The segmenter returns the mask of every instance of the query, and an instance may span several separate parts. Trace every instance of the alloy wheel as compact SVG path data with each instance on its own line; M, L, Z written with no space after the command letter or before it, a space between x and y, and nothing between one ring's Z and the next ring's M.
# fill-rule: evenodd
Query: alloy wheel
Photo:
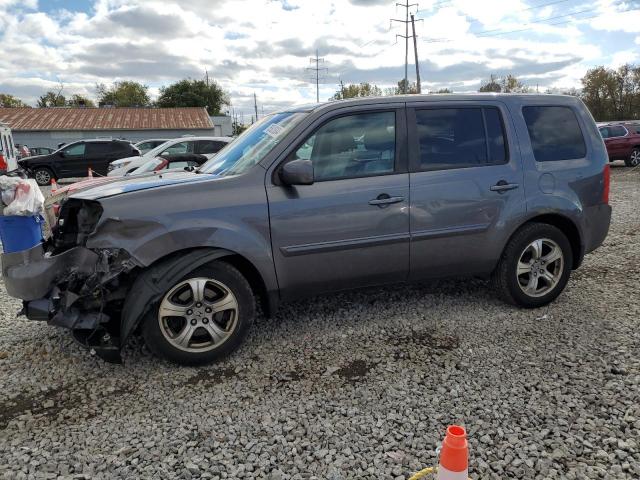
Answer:
M160 329L167 341L176 348L189 352L205 352L216 348L223 344L235 331L238 321L238 302L231 290L223 283L210 278L198 277L182 281L172 288L163 298L160 304L157 315Z
M634 149L631 154L630 159L630 166L635 167L639 165L640 165L640 149Z
M40 185L49 185L51 181L51 175L48 171L44 169L40 169L35 172L35 178L36 182Z
M564 257L563 252L559 245L554 241L547 238L534 240L526 247L521 254L517 266L516 273L518 284L523 292L530 297L541 297L552 291L557 285L561 279L564 269Z

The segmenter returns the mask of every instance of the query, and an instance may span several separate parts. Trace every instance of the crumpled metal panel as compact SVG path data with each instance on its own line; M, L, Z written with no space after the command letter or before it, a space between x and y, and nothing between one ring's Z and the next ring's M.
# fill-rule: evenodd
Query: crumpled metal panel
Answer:
M31 300L42 298L48 293L54 283L55 279L60 277L65 272L74 271L87 274L94 273L99 256L93 251L83 247L76 247L54 256L45 256L42 245L38 245L28 250L1 255L3 278L8 294L16 298Z

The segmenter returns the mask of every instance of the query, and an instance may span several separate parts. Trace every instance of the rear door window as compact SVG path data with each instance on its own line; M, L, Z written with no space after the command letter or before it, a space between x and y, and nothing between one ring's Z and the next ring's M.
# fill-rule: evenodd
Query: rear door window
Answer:
M111 153L110 143L102 142L92 142L87 144L86 152L88 156L99 157Z
M578 159L586 156L586 145L576 116L571 108L560 106L528 106L523 108L523 114L527 127L535 160L539 162Z
M466 108L444 108L416 110L416 127L419 144L420 160L419 169L423 171L456 168L461 168L503 164L507 162L507 155L502 117L498 109L493 107L470 107Z
M609 138L616 137L621 137L625 136L627 132L625 128L624 127L619 125L617 125L609 127L609 133L608 131Z
M222 147L220 142L209 140L202 140L198 141L196 153L203 154L208 154L217 153Z

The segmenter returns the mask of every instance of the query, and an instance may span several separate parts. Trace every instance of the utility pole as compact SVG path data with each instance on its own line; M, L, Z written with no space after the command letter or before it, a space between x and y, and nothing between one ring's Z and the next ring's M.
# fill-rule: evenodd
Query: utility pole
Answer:
M255 92L254 93L254 104L255 116L256 122L258 119L258 115L257 98Z
M209 80L208 71L209 70L205 69L205 77L206 85L209 86Z
M395 19L391 19L391 22L399 22L405 24L405 35L396 34L396 38L400 37L405 39L405 61L404 78L403 93L407 94L408 84L408 59L409 37L408 27L410 22L409 17L409 9L414 6L418 6L418 4L400 3L396 3L396 6L401 6L405 8L405 20Z
M421 81L420 77L419 64L417 48L417 39L415 31L415 23L414 16L415 15L411 14L411 18L412 32L414 46L416 77L417 93L420 94L421 92Z
M344 85L342 80L340 78L340 85L341 99L345 100L344 99L344 93L345 93L344 89Z
M310 67L306 69L308 70L315 71L316 85L316 91L317 103L319 103L319 73L321 70L328 71L328 69L323 67L319 67L319 64L324 62L324 59L319 58L318 54L318 50L316 48L316 53L315 58L311 58L310 61L311 63L315 63L315 67Z

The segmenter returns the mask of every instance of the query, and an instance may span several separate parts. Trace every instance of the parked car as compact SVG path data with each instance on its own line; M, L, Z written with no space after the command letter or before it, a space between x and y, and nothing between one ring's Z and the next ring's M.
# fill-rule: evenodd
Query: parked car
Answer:
M89 167L98 175L106 175L109 163L114 160L121 158L139 155L138 150L128 142L120 140L103 140L97 139L79 141L68 144L48 155L25 158L17 162L21 167L32 175L40 186L48 185L52 179L86 177Z
M620 160L624 160L626 165L632 167L640 165L640 122L612 122L598 124L598 128L607 148L608 156L610 161Z
M481 94L405 96L355 99L295 108L263 117L200 169L129 177L74 193L63 203L58 221L44 246L2 257L3 277L8 294L24 300L26 317L71 329L76 339L104 358L117 361L120 349L135 330L139 330L153 353L181 364L204 364L228 355L243 342L255 317L257 298L266 314L272 314L281 302L330 291L451 276L489 276L500 298L524 308L544 307L563 291L571 273L606 237L610 223L609 170L605 147L591 116L581 100L570 96Z
M125 158L112 162L109 168L109 176L122 176L133 171L151 159L163 155L183 154L190 153L211 155L216 153L233 140L231 137L197 137L192 136L170 140L149 151L140 157Z
M138 175L155 172L163 172L167 170L185 169L191 167L195 168L199 167L209 160L207 156L199 154L187 154L166 155L157 157L150 160L130 173L127 173L126 176Z
M140 151L141 155L143 155L149 151L168 141L170 139L149 139L136 143L135 144L136 148Z
M11 130L7 124L0 122L0 175L17 168L17 159Z
M30 147L30 152L31 156L46 155L48 155L54 152L56 150L48 147Z

